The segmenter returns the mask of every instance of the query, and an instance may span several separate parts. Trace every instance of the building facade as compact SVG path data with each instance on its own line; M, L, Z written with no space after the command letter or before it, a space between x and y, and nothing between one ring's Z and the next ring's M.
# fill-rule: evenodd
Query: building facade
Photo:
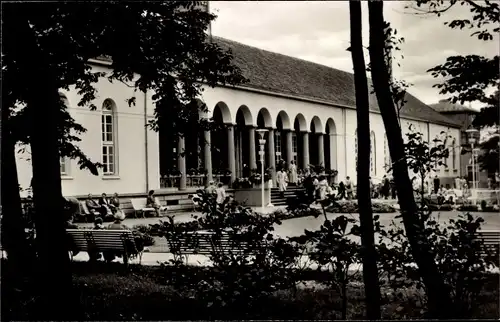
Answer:
M472 127L472 123L478 112L470 107L455 103L453 103L448 100L444 99L435 104L429 104L433 109L460 125L460 145L457 146L457 142L450 142L454 149L459 149L459 155L461 167L459 173L461 177L466 176L469 182L473 182L473 178L472 171L473 173L472 154L471 147L468 141L468 138L466 130ZM483 172L484 180L480 180L481 172L475 171L478 176L477 181L486 183L486 176Z
M67 196L81 196L91 193L141 194L151 189L175 192L201 186L209 179L231 182L244 175L244 168L255 169L258 165L259 154L257 129L266 129L265 168L276 168L277 161L282 160L289 164L293 159L301 169L308 165L319 165L338 171L337 181L344 180L347 175L356 180L356 153L357 145L354 83L352 74L310 62L263 50L214 36L213 41L233 52L234 62L250 81L242 86L211 88L207 86L199 100L208 107L208 114L202 116L227 125L223 130L199 133L195 131L178 140L159 131L154 132L145 126L154 116L154 104L151 93L138 95L135 106L129 106L125 101L134 95L133 89L121 83L111 83L104 77L97 83L98 96L93 103L99 108L94 111L77 106L79 98L75 90L62 91L72 117L88 130L82 137L80 147L93 160L104 164L98 177L79 169L75 160L61 160L63 194ZM426 140L431 140L444 131L460 146L460 125L437 112L408 93L407 102L400 112L402 132L407 132L411 126L423 133ZM375 182L382 178L390 161L388 146L383 123L375 98L372 93L370 97L371 155L371 175ZM28 151L18 154L18 168L20 183L23 188L28 188L31 180L31 168ZM448 162L448 167L435 170L438 176L450 180L460 173L460 159L457 152ZM105 59L90 62L96 71L107 71L109 63Z

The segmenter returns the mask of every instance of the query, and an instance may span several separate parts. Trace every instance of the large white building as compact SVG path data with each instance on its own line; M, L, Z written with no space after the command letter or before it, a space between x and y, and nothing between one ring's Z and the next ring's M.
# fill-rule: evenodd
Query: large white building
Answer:
M118 192L123 195L143 194L150 189L172 192L204 185L194 169L205 169L209 178L227 169L231 174L225 179L229 181L242 176L243 164L256 169L259 156L255 131L259 128L269 128L266 145L266 167L280 159L287 161L296 160L300 169L308 164L321 165L338 171L338 180L344 180L346 176L356 179L356 118L353 74L307 61L263 50L225 39L214 37L214 41L224 48L231 48L235 62L250 81L242 86L206 88L200 98L209 108L209 116L230 126L222 132L207 133L194 133L179 142L161 131L156 133L144 126L153 117L154 107L151 93L137 97L136 105L130 107L125 100L135 95L132 89L121 83L111 83L104 77L97 84L99 92L94 104L99 108L94 111L77 105L79 98L75 90L63 91L71 116L88 130L83 136L80 146L87 155L105 165L98 177L78 168L75 160L63 160L61 165L63 194L69 196ZM408 93L407 102L400 114L403 131L407 131L411 123L430 141L444 131L453 137L448 167L436 170L443 182L460 175L460 125L437 112ZM370 94L370 120L372 144L371 161L371 178L380 179L386 172L385 167L390 161L384 126L375 97ZM29 188L31 177L31 167L28 153L18 154L18 168L20 183L23 188ZM108 71L109 62L104 60L90 62L96 71ZM185 150L189 152L185 157L178 157L177 152ZM212 148L204 144L207 139L212 143ZM180 176L173 169L182 172Z

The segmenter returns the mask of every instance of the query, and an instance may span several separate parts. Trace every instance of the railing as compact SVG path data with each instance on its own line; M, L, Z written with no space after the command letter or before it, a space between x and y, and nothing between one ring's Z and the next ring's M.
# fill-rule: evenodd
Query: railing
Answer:
M206 175L203 174L199 175L186 175L186 187L191 188L201 188L207 185L207 179ZM180 183L181 175L165 175L160 178L160 188L180 188ZM221 182L225 185L229 185L231 177L230 175L218 175L214 174L213 177L215 182Z
M213 176L215 182L221 182L225 185L229 185L231 180L231 175L227 175L215 174Z
M180 182L181 176L179 175L165 175L160 178L160 188L177 188L180 186Z
M204 175L188 175L186 179L186 185L187 187L196 188L201 188L205 186L206 184L206 176Z

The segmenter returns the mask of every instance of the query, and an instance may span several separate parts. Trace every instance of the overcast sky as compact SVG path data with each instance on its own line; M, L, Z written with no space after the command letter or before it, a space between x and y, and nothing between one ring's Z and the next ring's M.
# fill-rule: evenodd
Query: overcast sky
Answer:
M212 34L264 49L311 61L346 71L352 72L352 63L350 53L345 50L349 47L349 14L348 1L305 1L289 2L281 1L271 2L249 1L210 1L210 10L219 16L212 26ZM499 54L498 40L485 43L469 36L470 32L465 30L453 30L442 24L452 17L470 17L469 11L459 7L439 17L408 14L410 10L404 8L406 3L402 1L384 1L385 17L405 39L401 52L404 56L400 68L395 67L394 74L398 79L403 79L413 84L409 91L427 104L435 103L443 98L432 85L438 83L426 70L444 62L447 56L454 55L478 54L491 57ZM368 12L367 3L363 2L363 23L364 45L368 47Z

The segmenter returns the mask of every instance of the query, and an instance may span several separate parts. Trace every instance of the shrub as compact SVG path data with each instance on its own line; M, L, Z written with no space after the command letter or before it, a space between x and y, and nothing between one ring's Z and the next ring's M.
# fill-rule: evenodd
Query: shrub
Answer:
M322 280L321 283L335 290L341 299L341 315L342 319L347 319L347 307L348 301L347 286L349 282L356 277L358 272L349 270L353 264L360 263L360 245L350 239L349 236L355 234L359 231L359 227L355 224L351 230L347 230L348 224L353 224L356 220L343 216L339 216L332 220L326 219L317 231L310 231L306 230L303 236L291 238L308 250L309 258L316 265L318 270L329 270L333 272L332 279Z
M483 245L483 241L475 238L475 234L484 221L481 217L476 218L469 214L460 214L457 219L450 219L447 225L440 225L439 220L430 218L425 221L425 237L429 241L433 255L443 278L450 291L456 309L460 316L467 317L471 316L472 309L480 304L477 300L479 293L483 288L487 279L487 268L494 264L494 259L492 255L485 257L480 256ZM385 301L392 301L406 297L425 305L425 298L410 297L400 290L412 288L419 290L424 289L424 285L419 275L411 255L409 243L403 229L393 222L387 230L378 223L376 227L380 237L378 248L380 270L387 284L393 291L386 294Z
M153 231L151 226L149 225L145 225L141 224L143 225L136 225L131 229L138 232L141 234L143 246L147 247L149 246L153 246L155 243Z
M171 216L165 221L155 226L159 236L169 239L172 246L170 250L175 257L167 264L172 265L175 273L171 275L172 283L180 293L189 292L206 307L212 310L222 310L241 313L257 310L261 301L277 290L295 287L297 270L296 265L301 246L284 239L273 235L274 225L281 224L279 214L261 215L241 206L234 202L225 202L220 208L216 203L214 197L200 190L195 198L199 203L203 213L201 217L194 216L196 224L176 224ZM213 268L203 274L186 274L187 254L182 246L193 246L201 232L185 229L195 226L203 229L204 233L210 233L208 251ZM223 238L229 238L232 247L221 247ZM181 244L183 241L189 244Z

